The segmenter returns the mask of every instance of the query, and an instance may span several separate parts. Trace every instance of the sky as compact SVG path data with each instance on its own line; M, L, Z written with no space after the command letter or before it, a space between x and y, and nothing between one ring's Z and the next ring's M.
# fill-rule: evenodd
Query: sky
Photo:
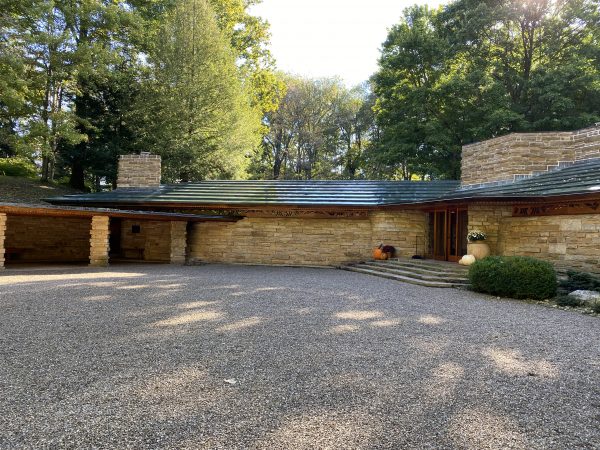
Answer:
M267 20L271 25L271 51L277 61L278 70L309 77L328 77L339 76L350 87L367 80L376 70L380 47L385 40L390 27L399 22L402 12L406 7L416 3L425 4L435 7L444 2L437 0L263 0L263 3L252 7L250 12Z

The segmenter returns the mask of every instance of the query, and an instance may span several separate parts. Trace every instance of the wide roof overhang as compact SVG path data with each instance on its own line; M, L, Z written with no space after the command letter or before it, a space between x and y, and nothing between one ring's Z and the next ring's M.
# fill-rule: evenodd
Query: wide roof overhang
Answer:
M210 221L219 221L230 222L239 220L241 218L235 216L213 215L187 214L167 212L145 211L126 210L120 209L98 208L59 206L36 204L0 203L0 212L11 215L32 216L61 217L70 217L89 218L95 216L105 216L117 218L124 218L144 220L169 221L201 222Z

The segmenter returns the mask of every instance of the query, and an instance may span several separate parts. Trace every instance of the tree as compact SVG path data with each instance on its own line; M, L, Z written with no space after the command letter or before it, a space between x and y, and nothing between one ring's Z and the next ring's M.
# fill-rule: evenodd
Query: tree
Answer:
M287 75L279 75L287 88L279 104L278 109L265 115L265 123L269 131L264 137L262 150L256 155L251 168L251 176L258 178L319 179L352 178L363 176L363 155L370 142L371 133L373 126L372 98L367 85L351 89L346 88L338 79L309 79Z
M401 178L409 180L414 172L424 176L430 170L436 150L437 132L439 125L436 119L436 108L434 96L434 90L444 74L448 49L445 41L439 34L435 25L436 13L425 6L415 6L406 10L403 21L392 28L383 46L379 72L373 76L375 94L377 98L375 108L377 121L382 131L381 142L378 159L385 162L388 167L388 176L396 176L401 173Z
M600 120L599 8L596 0L530 0L526 1L458 0L438 10L416 7L407 9L400 24L393 28L384 44L378 72L374 76L375 91L377 95L376 116L382 135L381 144L373 159L390 174L400 168L407 179L412 173L427 178L443 177L455 178L459 176L460 149L462 145L515 131L569 130L586 126Z
M142 125L140 130L142 146L146 149L162 155L164 163L163 177L168 181L188 181L209 178L230 178L243 176L248 154L258 143L260 119L255 109L251 107L248 94L241 82L235 62L235 55L218 26L210 5L204 0L179 1L174 8L166 13L148 60L150 70L141 94L136 121Z

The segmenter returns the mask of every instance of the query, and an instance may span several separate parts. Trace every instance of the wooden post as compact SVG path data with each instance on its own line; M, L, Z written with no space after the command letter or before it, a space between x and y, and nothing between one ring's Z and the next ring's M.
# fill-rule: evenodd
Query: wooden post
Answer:
M90 238L90 266L94 266L103 267L108 266L109 258L109 235L110 231L109 224L109 216L93 216L91 221Z

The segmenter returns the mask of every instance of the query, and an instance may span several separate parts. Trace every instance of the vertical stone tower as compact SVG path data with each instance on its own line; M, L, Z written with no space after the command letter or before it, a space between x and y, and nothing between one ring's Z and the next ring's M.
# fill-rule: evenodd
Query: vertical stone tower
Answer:
M139 155L121 155L118 164L118 171L117 188L129 188L144 189L157 188L160 186L161 174L161 157L158 155L152 155L147 152L143 152Z

